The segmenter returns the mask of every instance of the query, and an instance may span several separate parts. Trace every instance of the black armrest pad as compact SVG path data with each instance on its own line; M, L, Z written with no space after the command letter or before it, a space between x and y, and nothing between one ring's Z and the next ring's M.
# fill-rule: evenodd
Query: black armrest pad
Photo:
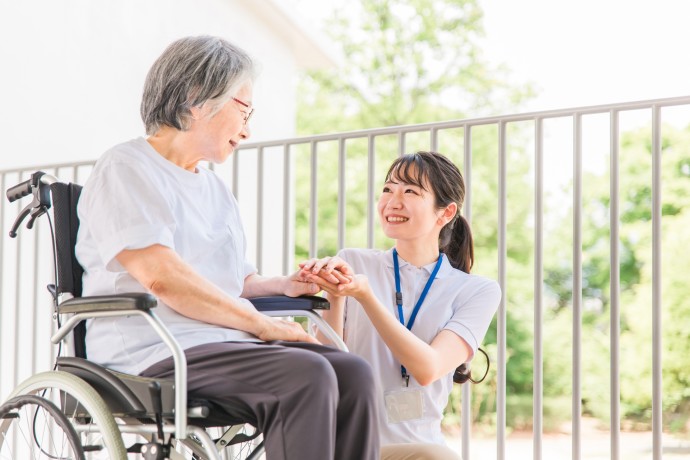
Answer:
M145 311L152 309L157 305L157 300L151 295L147 293L123 293L125 294L102 296L97 296L73 298L63 302L59 305L58 310L60 314L69 313L87 313L94 312L134 310Z
M329 302L324 297L312 296L291 297L285 296L268 296L266 297L257 297L247 299L260 311L271 311L294 310L306 311L307 310L328 310L330 306Z

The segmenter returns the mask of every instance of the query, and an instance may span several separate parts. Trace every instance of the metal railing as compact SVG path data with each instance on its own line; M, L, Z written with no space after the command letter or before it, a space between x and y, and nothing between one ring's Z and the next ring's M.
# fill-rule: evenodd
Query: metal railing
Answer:
M472 222L475 189L474 170L476 131L484 129L481 139L493 138L490 150L495 150L497 249L496 276L503 292L496 323L497 333L496 455L499 460L506 459L506 344L507 305L512 293L508 289L508 205L509 201L508 174L512 127L519 124L518 137L532 131L529 160L533 171L534 284L533 459L542 459L544 385L543 381L544 279L543 259L545 186L554 171L545 172L546 143L555 137L545 126L557 120L570 126L554 135L566 141L572 160L572 257L572 459L579 460L582 455L582 359L583 267L582 252L584 151L589 117L595 117L607 127L610 191L610 402L610 459L620 460L620 342L619 166L621 118L629 113L652 119L641 124L651 130L652 172L650 187L652 191L652 321L653 393L652 397L653 459L662 459L661 307L661 157L662 117L673 107L690 108L690 96L652 100L354 131L244 144L229 165L217 166L217 173L228 177L240 204L248 232L249 246L260 271L288 273L293 270L297 241L295 216L301 209L296 191L298 179L309 200L300 225L308 227L308 241L299 256L319 257L324 249L344 247L350 237L347 213L349 201L348 170L366 170L366 177L357 176L357 184L365 183L364 246L377 247L375 195L383 173L376 168L386 154L428 149L445 152L458 149L456 139L462 138L461 162L467 188L464 216ZM50 277L50 249L39 235L45 231L23 234L15 244L5 236L18 209L8 205L4 198L0 213L0 255L2 262L0 269L0 357L2 364L0 396L4 398L18 381L51 365L53 352L49 344L49 295L39 293ZM67 181L84 182L93 163L49 165L29 169L0 171L0 185L3 191L38 168ZM319 215L319 194L324 189L318 175L337 169L337 222L326 221ZM465 385L462 392L462 456L471 459L471 386ZM328 226L336 228L336 238L328 244L320 245L320 236ZM681 122L690 126L690 115L683 111ZM283 227L281 239L275 238L277 223ZM324 158L335 155L327 169ZM352 151L360 152L353 167ZM31 359L23 360L26 350L31 350Z

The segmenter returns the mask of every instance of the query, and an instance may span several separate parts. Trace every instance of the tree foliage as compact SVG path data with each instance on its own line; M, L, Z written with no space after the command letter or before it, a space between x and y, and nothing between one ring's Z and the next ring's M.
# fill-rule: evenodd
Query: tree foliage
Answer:
M507 72L486 62L481 53L482 12L475 0L361 0L349 3L330 20L327 30L341 56L341 63L336 69L312 72L305 75L300 84L298 107L298 128L301 135L456 119L516 108L518 103L532 92L529 85L517 88L507 84ZM329 254L337 249L335 229L337 195L337 145L322 145L319 152L317 190L311 190L309 173L304 167L297 173L297 197L317 196L318 220L329 224L319 228L318 254ZM347 192L346 223L346 245L366 245L367 203L367 145L362 141L347 144L346 188ZM476 170L477 184L488 193L477 193L477 201L489 200L496 195L495 165L489 165L497 157L488 153L477 160ZM382 136L377 139L374 177L380 182L388 166L398 153L397 138ZM297 207L297 230L296 241L298 257L308 256L309 203L302 201ZM462 148L457 139L440 139L439 151L461 162ZM473 145L484 144L495 152L495 133L486 132L472 139ZM431 148L429 138L410 138L407 142L407 151ZM297 163L304 164L311 160L309 150L303 149L297 153ZM387 246L389 242L377 231L374 245ZM488 229L478 240L495 239L495 230Z
M301 133L307 134L445 120L479 115L511 108L531 91L529 86L519 90L506 84L506 70L488 65L482 55L481 40L483 36L482 11L475 0L359 0L340 10L330 22L327 31L341 53L341 63L337 69L309 73L302 82L298 126Z
M620 386L623 427L648 428L651 422L652 380L652 136L648 128L623 133L620 144L619 167L619 188L620 326ZM690 291L684 271L685 259L677 256L690 241L685 230L690 219L690 166L689 162L690 128L681 130L664 125L662 147L662 305L663 331L662 335L664 420L667 428L683 431L688 420L690 371L690 333L682 321L690 312L687 301ZM597 174L589 173L583 180L584 215L594 216L583 223L583 395L585 412L608 420L610 401L609 380L611 348L610 285L610 217L604 213L611 205L609 169ZM569 259L559 245L552 248L552 256L547 265L547 282L564 281L548 285L556 297L554 315L571 319L572 295L572 269L556 262ZM570 389L567 381L562 386L551 388L555 393L568 394ZM556 334L568 334L567 330L558 327ZM568 235L561 234L558 241L568 241ZM565 374L570 378L571 372L566 369Z
M300 135L447 120L515 111L531 91L529 85L510 86L506 70L486 63L481 53L482 12L475 0L363 0L352 2L333 19L327 28L343 59L336 70L308 73L300 83L298 123ZM621 322L621 406L627 419L649 422L651 390L651 222L651 137L648 131L626 132L621 139L620 252ZM508 425L528 428L532 416L534 313L534 228L532 151L528 151L530 128L511 124L508 133L508 253L506 285ZM689 223L690 132L664 129L664 286L664 405L667 424L682 427L690 405L690 360L688 350L690 336L680 320L690 313L682 257L673 257L689 244L686 229ZM582 391L584 412L606 420L609 416L610 328L609 171L584 176L583 271ZM544 264L544 390L545 428L570 418L572 370L572 205L560 202L556 220L548 224ZM331 255L337 251L337 200L346 199L346 246L366 247L368 147L365 139L346 142L345 197L338 195L338 144L319 145L316 189L310 189L309 167L297 168L296 244L298 260L309 256L309 201L317 193L317 256ZM496 127L489 126L472 129L472 222L476 252L475 273L497 278L498 214L498 152ZM495 367L484 384L474 388L473 417L489 426L495 421ZM389 164L398 154L397 137L385 135L376 139L375 173L377 188ZM463 169L462 144L467 141L461 133L439 139L439 149ZM429 149L429 137L411 135L406 141L407 151ZM449 406L447 422L457 423L460 393L454 392ZM484 345L495 358L496 324L488 332ZM296 149L296 161L303 166L312 160L308 147ZM382 249L391 245L377 229L373 245Z

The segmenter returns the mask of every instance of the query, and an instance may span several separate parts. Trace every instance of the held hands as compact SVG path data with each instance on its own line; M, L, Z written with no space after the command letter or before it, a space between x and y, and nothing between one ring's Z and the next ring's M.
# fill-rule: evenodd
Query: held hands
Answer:
M302 270L298 270L298 271L285 278L285 283L283 291L284 295L291 297L296 297L304 295L316 295L321 289L320 287L306 277L302 272Z
M310 275L317 275L322 279L332 284L349 283L352 279L354 275L353 269L342 259L336 256L331 257L325 257L320 259L314 258L299 264L302 273L308 280Z
M299 273L307 280L317 285L329 294L337 296L350 296L358 299L362 296L370 292L368 281L366 275L355 274L353 269L341 258L336 256L319 259L314 258L299 264L301 269Z

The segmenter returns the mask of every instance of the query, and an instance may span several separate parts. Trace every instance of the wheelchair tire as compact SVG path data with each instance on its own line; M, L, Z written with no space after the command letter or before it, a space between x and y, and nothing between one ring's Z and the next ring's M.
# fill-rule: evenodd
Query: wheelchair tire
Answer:
M85 460L84 453L78 435L71 424L57 406L48 400L36 395L21 395L11 399L0 407L0 460L25 459L64 459Z
M112 415L104 401L90 385L76 376L60 371L49 371L34 375L17 386L13 391L10 398L20 395L34 394L50 401L57 406L73 427L78 435L85 455L85 460L109 459L116 460L127 460L127 454L120 431Z

